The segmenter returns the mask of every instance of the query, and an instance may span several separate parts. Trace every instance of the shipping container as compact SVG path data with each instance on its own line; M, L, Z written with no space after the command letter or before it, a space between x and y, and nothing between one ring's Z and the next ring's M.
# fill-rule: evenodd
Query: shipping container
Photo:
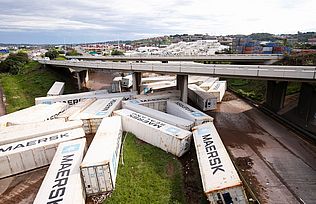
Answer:
M86 134L95 134L103 118L111 116L114 110L120 109L122 104L121 103L123 99L122 97L120 98L102 99L98 99L85 109L79 113L69 117L69 120L82 120L83 122L83 127L85 131Z
M130 110L125 109L121 109L114 112L115 115L121 115L122 119L123 130L133 133L136 137L152 145L160 148L179 157L189 150L190 146L191 138L192 133L186 130L181 129L177 127L147 116Z
M213 78L215 77L210 77L202 83L199 87L206 91L209 90L214 83L220 79L217 77Z
M151 93L150 93L143 95L135 95L131 98L135 99L139 99L143 101L143 102L148 101L153 101L157 99L158 100L167 100L171 99L178 100L180 99L181 94L180 90L169 90L167 91L162 91Z
M60 132L25 140L3 145L0 146L0 178L2 178L31 170L40 167L50 164L53 158L59 143L80 138L85 136L84 130L81 127L76 129L70 130Z
M158 82L163 81L172 81L176 79L176 77L174 76L165 75L163 76L147 77L142 77L141 81L143 84L148 83Z
M132 75L128 75L122 78L122 87L127 88L131 88L133 84L133 76Z
M65 83L63 82L58 82L56 81L52 86L47 93L47 96L57 96L63 94L64 90Z
M54 203L63 204L75 203L76 204L85 204L85 193L80 173L80 164L82 161L86 148L86 140L87 139L83 138L61 143L58 147L54 157L44 179L33 203L34 204Z
M141 85L141 91L142 89L144 93L151 92L163 91L171 89L175 89L176 87L176 81L158 81L160 82L156 82L144 84Z
M196 151L200 172L202 182L204 191L210 203L214 204L221 203L233 203L244 204L248 203L242 182L239 177L237 172L229 156L213 123L206 123L201 125L200 125L193 128L193 135Z
M93 196L104 193L111 192L115 189L115 186L121 146L122 134L122 126L121 117L117 116L112 116L114 117L104 118L82 162L80 166L83 179L87 196Z
M227 88L227 82L225 81L218 81L213 84L213 85L207 92L213 93L216 97L217 98L217 102L221 102L225 93L225 92Z
M142 106L143 105L134 104L128 101L124 101L122 104L122 106L123 108L131 110L148 116L153 118L164 122L178 127L185 130L191 130L191 129L193 126L193 122L189 120L184 119L180 117L175 116L170 114L150 108Z
M210 116L191 106L181 101L167 101L167 113L192 121L193 121L195 126L198 125L208 122L212 122L213 120L214 119Z
M188 84L192 84L201 85L204 81L208 79L210 77L205 76L201 76L189 75L188 78Z
M190 84L188 87L188 95L190 100L195 104L202 110L205 111L212 110L216 109L217 102L217 98L211 93L205 91L201 88L194 84Z
M17 124L24 124L38 122L55 119L58 115L65 111L68 107L68 105L63 103L56 103L51 105L45 104L41 104L37 105L11 113L0 117L0 126L5 126Z
M69 121L69 118L78 114L83 111L98 99L94 98L90 98L88 99L84 99L72 106L62 113L57 116L58 119L63 119L65 121Z
M80 93L63 95L57 96L43 97L35 98L35 104L52 104L58 102L68 103L71 106L79 102L84 99L92 98L103 99L107 98L124 97L124 100L129 99L133 96L137 94L137 92L136 91L132 92L110 93L109 94L107 90L100 90L96 91Z
M122 82L122 77L115 77L112 82L111 89L112 87L112 93L121 92L122 92L122 84L121 86Z
M41 122L37 122L19 125L16 125L5 127L0 128L0 145L3 145L23 140L25 140L51 134L78 128L82 128L83 123L81 122L83 121L72 121L66 122L60 119L56 119L54 120L47 121Z

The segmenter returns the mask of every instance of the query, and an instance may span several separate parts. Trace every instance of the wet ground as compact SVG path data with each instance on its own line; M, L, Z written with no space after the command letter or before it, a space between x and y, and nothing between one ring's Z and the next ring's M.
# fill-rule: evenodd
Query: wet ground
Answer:
M316 203L316 147L302 139L298 136L266 115L237 98L233 95L229 94L224 102L219 105L217 111L208 113L215 118L215 125L223 141L233 158L240 171L252 190L257 196L262 203Z

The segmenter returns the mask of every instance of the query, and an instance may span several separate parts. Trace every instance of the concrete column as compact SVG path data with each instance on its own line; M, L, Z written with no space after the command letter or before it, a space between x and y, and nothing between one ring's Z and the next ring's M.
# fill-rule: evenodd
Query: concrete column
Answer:
M276 112L283 108L284 104L285 95L286 95L287 86L288 82L286 81L267 81L266 98L265 104L274 111Z
M300 91L300 93L298 105L298 111L300 116L304 119L305 123L306 127L307 126L309 122L315 120L314 118L316 114L316 89L311 84L307 83L302 83Z
M86 70L85 73L85 82L86 84L89 80L89 70Z
M177 75L177 89L181 91L181 101L185 102L186 104L188 100L188 75Z
M141 77L141 72L134 72L132 75L133 80L133 84L132 89L133 91L137 91L138 94L140 94Z
M78 90L81 90L82 86L81 85L81 81L80 72L74 72L76 73L78 88Z

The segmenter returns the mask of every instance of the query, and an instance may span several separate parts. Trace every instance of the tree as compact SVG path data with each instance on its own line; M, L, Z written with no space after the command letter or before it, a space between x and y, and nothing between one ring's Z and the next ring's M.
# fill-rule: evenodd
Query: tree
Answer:
M29 62L28 56L27 53L21 52L17 52L19 53L11 53L0 65L0 72L8 72L15 75L19 73L20 69L27 63Z
M82 55L75 50L73 49L69 51L65 54L68 56L77 56Z
M111 55L124 55L124 53L123 52L116 49L113 49L111 53Z
M45 57L49 57L51 60L57 58L59 55L58 51L54 49L53 49L49 50L49 51L45 53Z

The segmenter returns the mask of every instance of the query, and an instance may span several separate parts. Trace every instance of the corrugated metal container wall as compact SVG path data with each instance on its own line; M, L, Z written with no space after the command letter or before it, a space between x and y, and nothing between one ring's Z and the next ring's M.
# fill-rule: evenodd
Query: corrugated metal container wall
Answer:
M47 104L43 104L37 105L8 114L0 117L0 126L6 126L12 124L24 124L38 122L55 119L58 115L65 111L68 107L68 105L63 103L57 103L49 105Z
M144 95L135 95L134 94L133 99L138 99L144 102L148 101L148 102L156 100L171 100L171 99L175 100L179 100L181 95L181 92L178 90L173 90L171 91L164 91L151 93Z
M163 122L135 112L127 109L123 109L113 112L117 115L123 116L122 117L123 130L133 133L136 137L146 142L162 149L175 155L179 157L189 150L191 139L192 132L187 131Z
M63 82L58 82L56 81L52 86L48 92L47 91L47 96L57 96L63 94L64 90L65 83Z
M191 130L191 129L193 126L193 122L173 115L168 114L164 112L160 111L150 108L144 107L144 106L131 103L129 101L125 101L121 104L123 108L131 110L148 116L153 118L167 123L178 127L185 130Z
M85 136L84 132L82 128L75 129L52 134L31 139L21 141L13 143L0 146L0 178L9 176L20 173L40 167L50 164L54 156L56 150L59 143L75 139L81 138Z
M122 128L121 117L117 116L112 116L114 117L104 118L82 162L80 166L85 186L85 190L87 194L87 196L91 196L108 192L112 192L115 188L116 179L120 153L122 136Z
M20 125L16 125L0 128L0 145L8 144L11 143L23 140L34 138L41 136L47 135L64 131L79 128L81 128L83 124L82 121L74 121L64 122L63 120L59 119L55 119L55 120L40 122L26 124Z
M83 111L89 106L97 100L98 99L92 98L88 99L84 99L78 103L72 106L65 111L59 115L58 114L57 118L62 119L65 121L68 121L70 117L75 116L77 114L78 114Z
M217 98L211 93L209 93L205 91L196 85L192 84L188 86L188 95L190 100L198 106L201 110L205 111L212 110L216 109L217 105Z
M189 120L193 122L195 126L198 125L202 124L206 122L212 122L213 120L213 118L189 105L181 101L167 101L167 113Z
M80 164L83 158L86 147L86 140L85 138L79 139L62 143L58 147L54 157L45 177L38 192L33 204L55 203L64 204L74 203L79 204L85 204L85 194L81 180L80 169Z
M225 93L227 86L227 85L226 81L218 81L213 84L213 85L207 92L213 93L217 98L217 102L221 102Z
M84 110L78 114L77 114L73 116L69 117L69 120L82 120L83 122L83 127L85 131L86 134L95 134L103 118L108 117L112 115L113 111L121 108L121 103L123 99L124 98L113 98L111 99L98 99L89 106Z
M193 136L197 155L200 172L204 191L210 203L233 203L244 204L248 203L241 181L233 164L226 150L224 145L221 140L213 123L206 123L201 125L200 125L193 128Z
M97 91L80 93L76 94L70 94L57 96L43 97L35 98L35 104L52 104L58 102L68 103L71 106L79 102L84 99L93 98L101 99L112 98L122 97L125 99L124 100L133 98L131 97L138 94L137 93L136 91L130 92L112 93L108 93L107 90L99 90Z

